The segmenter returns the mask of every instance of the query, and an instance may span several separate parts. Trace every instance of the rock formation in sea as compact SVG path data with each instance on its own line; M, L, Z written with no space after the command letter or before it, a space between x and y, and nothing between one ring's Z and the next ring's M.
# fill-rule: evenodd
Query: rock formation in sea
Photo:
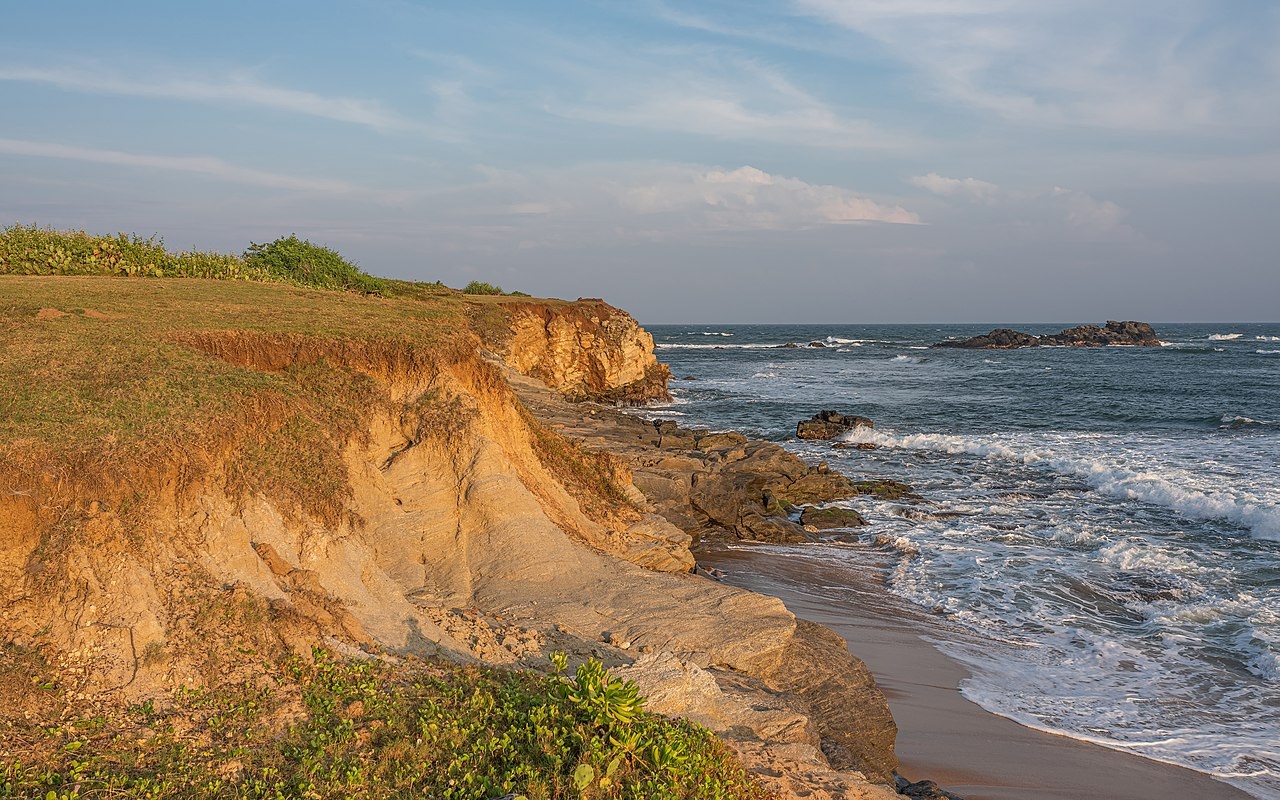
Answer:
M833 410L822 410L811 418L798 423L796 432L797 438L810 440L819 439L831 439L859 427L874 428L874 423L871 419L859 416L845 415Z
M1131 346L1160 346L1160 340L1153 328L1147 323L1132 321L1108 321L1105 326L1083 325L1067 329L1057 334L1041 336L1036 336L1008 328L995 329L988 333L963 340L938 343L934 347L981 349L1014 349L1024 347L1053 346L1091 347L1116 345Z

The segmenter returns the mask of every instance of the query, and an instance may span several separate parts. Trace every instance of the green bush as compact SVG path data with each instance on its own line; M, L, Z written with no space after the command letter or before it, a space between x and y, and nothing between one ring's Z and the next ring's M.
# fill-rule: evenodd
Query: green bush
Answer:
M479 295L501 295L505 294L501 287L490 283L479 281L471 281L462 290L464 294Z
M250 268L259 269L276 279L319 288L363 292L367 294L382 294L386 287L382 281L366 274L333 250L290 235L266 244L252 243L243 255L243 260Z

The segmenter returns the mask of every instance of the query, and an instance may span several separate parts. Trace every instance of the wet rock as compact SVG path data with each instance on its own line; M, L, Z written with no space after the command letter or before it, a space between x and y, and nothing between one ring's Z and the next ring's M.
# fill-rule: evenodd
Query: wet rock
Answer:
M796 434L798 438L810 440L819 439L831 439L859 427L874 428L873 420L860 416L844 415L832 410L825 410L814 415L811 419L798 422Z
M947 791L933 781L929 780L924 780L912 783L900 775L896 777L898 794L917 800L964 800L960 796Z
M852 486L854 493L865 495L871 495L883 500L917 500L922 499L920 495L914 491L910 485L889 479L853 481Z
M811 526L820 531L841 528L860 527L869 524L857 511L838 507L820 508L809 506L804 509L800 518L801 526Z

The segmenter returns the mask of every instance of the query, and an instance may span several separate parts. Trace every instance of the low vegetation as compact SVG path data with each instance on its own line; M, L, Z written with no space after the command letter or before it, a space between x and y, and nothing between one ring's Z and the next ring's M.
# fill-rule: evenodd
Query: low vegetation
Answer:
M499 286L485 282L479 281L471 281L462 290L463 294L474 295L496 295L526 297L531 296L526 293L518 291L505 291Z
M764 794L722 743L699 725L645 713L635 685L610 676L596 660L583 663L568 679L563 655L555 658L558 674L547 676L442 663L403 662L396 667L377 660L338 660L318 648L310 660L295 658L267 669L259 682L224 686L215 690L180 689L164 705L148 701L119 714L73 717L53 724L20 720L11 725L0 751L0 798L325 798L429 798L467 800L513 795L531 800L603 800L607 798L719 800L764 798ZM30 691L52 697L50 708L62 705L57 679L36 674Z

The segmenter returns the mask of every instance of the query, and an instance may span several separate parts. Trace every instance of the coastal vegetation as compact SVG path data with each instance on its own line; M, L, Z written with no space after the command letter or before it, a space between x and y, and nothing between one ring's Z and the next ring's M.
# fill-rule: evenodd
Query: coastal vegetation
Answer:
M555 676L450 663L338 658L318 647L308 659L294 657L275 665L264 665L258 680L204 689L180 688L161 702L148 700L120 710L93 709L46 724L19 723L6 732L8 752L0 763L0 798L32 797L61 800L96 797L146 798L380 798L427 797L451 800L513 796L533 800L631 798L763 799L764 794L719 740L697 725L644 712L635 685L610 676L597 661L586 661L568 678L564 656L558 656ZM29 676L27 688L57 706L69 700L58 678L33 656L11 653L0 675L9 685Z

